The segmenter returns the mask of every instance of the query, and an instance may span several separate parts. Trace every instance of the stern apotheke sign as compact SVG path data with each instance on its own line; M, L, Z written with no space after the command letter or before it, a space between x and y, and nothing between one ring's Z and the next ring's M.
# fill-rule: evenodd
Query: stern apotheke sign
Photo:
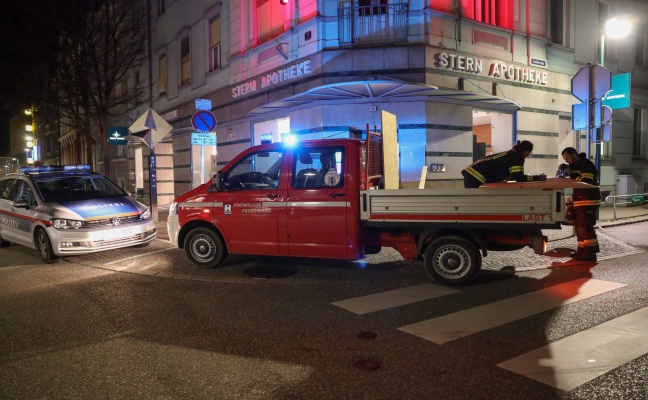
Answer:
M435 61L435 65L440 68L470 73L519 82L540 85L548 85L548 72L546 71L515 65L510 65L504 62L490 60L444 52L434 54Z
M236 98L248 94L255 92L259 89L266 89L272 86L298 78L312 73L311 60L309 59L287 67L273 71L261 76L236 86L231 89L232 98Z

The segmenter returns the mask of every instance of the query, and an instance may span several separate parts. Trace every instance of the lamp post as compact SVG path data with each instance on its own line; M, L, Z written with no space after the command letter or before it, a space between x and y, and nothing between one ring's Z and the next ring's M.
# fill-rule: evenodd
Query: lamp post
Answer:
M600 51L600 65L604 68L605 50L605 37L617 39L625 37L631 32L631 25L629 21L616 17L606 21L605 28L601 34ZM603 132L603 127L597 129L597 136L595 146L595 164L599 174L599 180L601 172L600 169L601 147L601 143Z

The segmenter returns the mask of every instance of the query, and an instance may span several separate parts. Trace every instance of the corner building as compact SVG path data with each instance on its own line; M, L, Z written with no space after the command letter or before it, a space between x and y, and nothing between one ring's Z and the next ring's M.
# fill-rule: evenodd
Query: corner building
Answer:
M632 35L622 40L606 40L604 66L614 73L632 73L631 107L614 111L611 142L601 145L602 192L616 194L619 176L633 176L638 186L648 174L646 155L647 58L645 30L648 2L604 0L436 0L400 2L388 0L237 0L223 1L191 0L157 0L154 5L152 27L154 109L175 128L155 149L158 158L158 201L162 204L205 181L243 149L268 140L281 141L291 134L299 140L329 138L363 137L367 126L381 128L380 110L396 114L400 149L400 178L402 187L417 187L423 165L444 164L444 172L427 172L426 187L463 187L461 170L481 156L510 149L517 139L532 141L536 147L524 166L527 173L553 175L562 159L559 152L568 145L594 155L595 147L588 142L584 131L572 131L571 105L578 101L571 93L571 78L587 63L598 63L604 21L615 16L635 15ZM217 146L191 145L192 121L196 99L210 100L217 120ZM144 110L131 110L132 120ZM135 162L131 175L141 175Z

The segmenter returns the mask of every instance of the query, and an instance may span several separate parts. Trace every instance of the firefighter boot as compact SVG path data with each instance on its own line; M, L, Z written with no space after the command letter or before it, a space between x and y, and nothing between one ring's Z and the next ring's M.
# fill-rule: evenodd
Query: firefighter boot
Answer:
M573 251L569 253L569 256L572 257L579 256L584 253L584 249L580 247L575 251Z

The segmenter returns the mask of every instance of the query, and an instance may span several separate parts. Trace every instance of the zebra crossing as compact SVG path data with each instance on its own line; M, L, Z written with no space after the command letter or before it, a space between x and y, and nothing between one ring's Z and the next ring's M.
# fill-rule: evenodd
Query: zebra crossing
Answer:
M497 364L501 368L563 390L569 391L648 353L648 306L608 321ZM582 278L456 312L397 328L402 331L440 345L474 334L570 304L586 300L599 295L621 289L627 285L598 279ZM424 284L338 301L332 304L359 315L390 309L423 301L429 301L460 292L456 289L430 284Z

